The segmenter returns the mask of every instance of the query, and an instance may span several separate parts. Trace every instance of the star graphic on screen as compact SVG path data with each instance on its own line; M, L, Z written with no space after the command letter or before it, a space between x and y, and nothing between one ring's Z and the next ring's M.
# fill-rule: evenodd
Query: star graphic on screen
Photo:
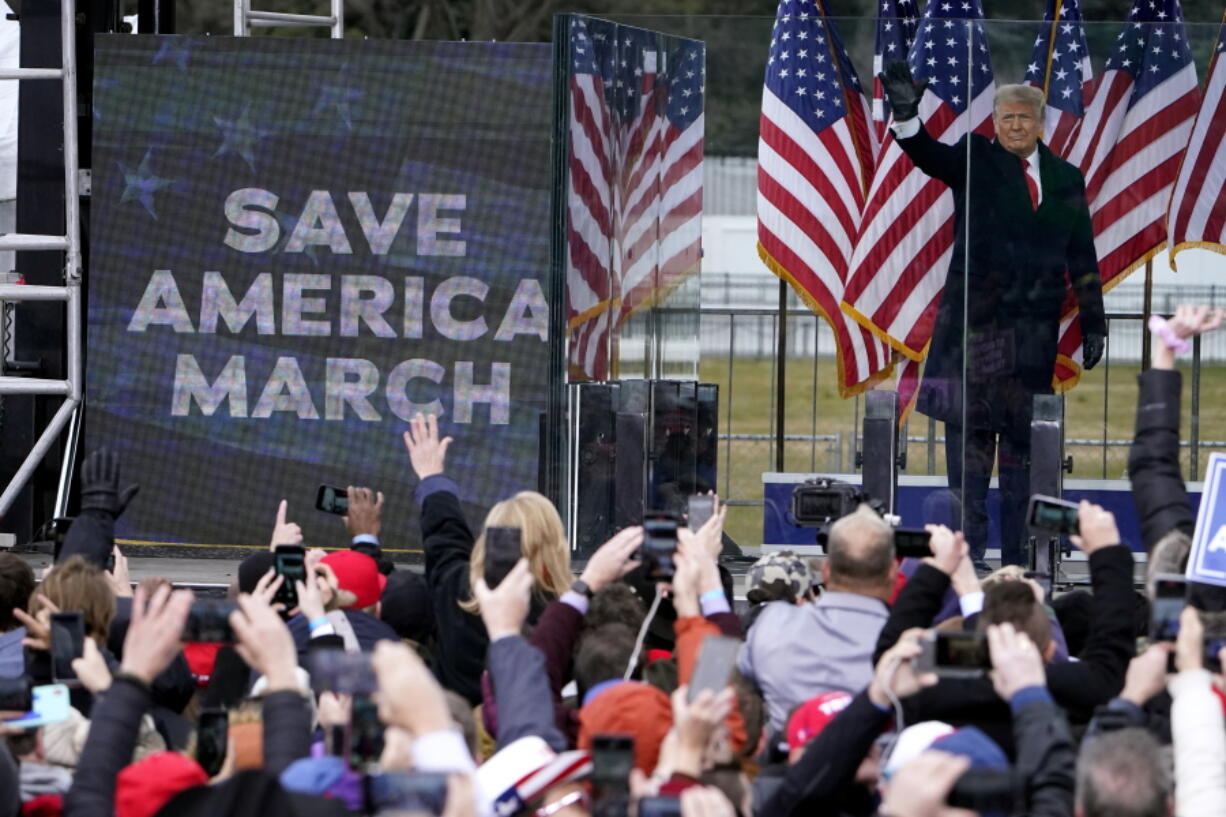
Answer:
M174 36L168 36L163 38L158 50L151 59L151 63L156 65L165 61L175 64L181 72L186 72L191 50L200 44L190 39Z
M250 121L250 105L245 105L241 114L236 120L230 120L216 116L212 118L222 132L222 143L214 153L213 158L228 154L234 154L242 157L253 171L255 170L255 155L257 143L272 133L256 126Z
M319 96L313 110L313 114L334 109L337 114L344 122L347 129L352 129L350 103L362 97L362 91L342 85L323 83L320 88Z
M117 163L124 177L124 188L121 195L120 204L138 200L154 219L158 218L155 207L155 193L173 185L174 180L158 176L151 168L152 149L147 150L138 167L134 169L122 162Z

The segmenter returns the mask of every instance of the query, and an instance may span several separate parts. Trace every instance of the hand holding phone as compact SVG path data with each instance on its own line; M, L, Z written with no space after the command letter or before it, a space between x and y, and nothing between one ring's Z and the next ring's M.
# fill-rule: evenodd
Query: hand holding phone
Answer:
M24 714L17 718L4 721L5 727L14 730L32 729L49 724L62 722L68 718L71 705L68 687L63 684L52 684L33 687L31 691L32 704Z
M708 690L717 693L726 688L730 683L737 656L742 642L735 638L711 635L703 639L700 649L698 659L688 685L688 701L692 703L701 691Z
M1028 523L1031 528L1050 533L1065 535L1074 535L1079 533L1079 504L1058 498L1044 495L1036 494L1031 496L1027 517Z
M663 582L671 581L676 571L674 557L677 547L677 537L678 521L673 515L663 512L653 512L645 516L643 524L644 540L640 551L642 562L648 578L654 581Z
M485 529L484 548L484 566L483 575L487 586L492 590L497 587L516 565L522 556L522 536L521 529L517 527L508 527L490 526Z
M220 772L224 764L228 750L228 712L224 709L202 709L197 722L195 758L208 776L212 778Z
M79 687L80 683L72 666L72 661L83 656L85 634L83 614L79 611L53 612L50 618L52 674L53 681Z
M687 518L687 527L692 531L698 531L715 514L715 497L710 494L695 494L688 497Z
M344 516L348 513L348 493L346 489L321 483L317 488L316 505L317 510L327 513Z
M933 555L931 544L931 534L928 530L901 528L895 528L892 533L896 558L913 558L922 559Z
M306 582L305 549L303 545L277 545L274 549L274 570L276 575L282 577L282 581L273 598L273 603L283 603L288 610L298 607L297 582Z
M232 602L206 600L193 602L183 630L182 640L192 642L231 644L237 642L237 638L230 624L230 614L238 609L238 605Z

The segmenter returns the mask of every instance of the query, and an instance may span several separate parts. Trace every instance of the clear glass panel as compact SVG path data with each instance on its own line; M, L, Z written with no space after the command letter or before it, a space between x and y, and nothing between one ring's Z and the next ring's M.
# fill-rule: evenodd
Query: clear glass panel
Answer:
M697 378L698 276L701 262L705 48L701 42L578 15L568 18L568 86L566 236L567 319L569 372L572 380L599 380L632 377Z

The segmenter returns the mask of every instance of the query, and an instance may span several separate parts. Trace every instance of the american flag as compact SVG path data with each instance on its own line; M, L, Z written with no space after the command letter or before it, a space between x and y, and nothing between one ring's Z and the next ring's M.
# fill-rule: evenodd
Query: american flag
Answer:
M882 0L878 6L873 68L872 110L878 142L883 141L889 116L888 104L884 98L884 92L879 76L888 62L906 58L910 51L918 23L918 0Z
M615 28L594 22L591 32L585 19L572 19L570 29L570 64L567 166L566 304L569 338L568 361L572 378L606 379L609 375L611 326L621 305L614 250L616 148L613 115L609 102L614 86Z
M631 122L625 133L620 191L622 224L619 236L622 252L622 319L661 301L699 267L701 256L701 222L703 191L705 49L700 42L670 39L672 46L662 53L664 65L656 65L654 34L643 49L645 68L638 93L628 93L622 104L625 118ZM625 37L622 43L631 49L635 40Z
M1083 125L1065 157L1083 170L1092 218L1099 266L1105 292L1163 249L1166 239L1165 213L1198 105L1197 79L1178 0L1135 0L1128 20L1115 40L1102 77L1097 81ZM1075 382L1080 370L1081 334L1075 315L1075 302L1070 292L1062 322L1055 385L1062 389Z
M567 317L570 336L568 364L573 379L606 379L614 374L617 333L622 323L635 312L659 302L700 266L705 49L702 43L594 20L572 19L570 31L570 62L567 188Z
M769 268L791 285L801 298L830 324L836 340L840 393L845 396L866 388L889 374L890 349L840 311L845 278L873 165L874 141L870 123L871 109L843 45L820 0L780 0L771 42L763 92L758 161L758 219L759 253Z
M1025 83L1043 89L1046 99L1044 142L1057 156L1064 157L1082 122L1092 85L1093 75L1085 32L1078 0L1048 0L1041 31L1035 41L1032 59L1026 70Z
M1226 253L1226 160L1226 71L1226 14L1223 21L1210 67L1204 96L1176 184L1168 214L1170 237L1170 262L1173 269L1176 265L1176 255L1181 249L1199 247Z
M842 309L914 362L922 361L931 335L936 308L950 262L954 237L954 196L946 185L917 169L889 133L882 147L851 265ZM951 145L971 130L991 137L994 82L980 0L928 0L908 61L916 81L931 80L921 103L920 116L932 137ZM912 380L900 384L900 406L907 406L914 391L916 366L909 366Z

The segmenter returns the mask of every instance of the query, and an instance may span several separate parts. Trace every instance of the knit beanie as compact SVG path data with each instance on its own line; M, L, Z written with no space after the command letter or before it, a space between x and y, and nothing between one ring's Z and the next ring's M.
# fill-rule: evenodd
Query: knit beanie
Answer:
M580 726L578 748L590 751L594 735L612 733L632 735L635 740L635 766L650 776L656 767L661 744L672 727L673 715L670 700L666 694L654 686L637 682L623 682L601 692L581 709L579 715Z
M176 752L164 751L152 755L123 769L116 778L115 801L115 817L151 817L169 800L183 790L208 783L208 776L196 761Z

